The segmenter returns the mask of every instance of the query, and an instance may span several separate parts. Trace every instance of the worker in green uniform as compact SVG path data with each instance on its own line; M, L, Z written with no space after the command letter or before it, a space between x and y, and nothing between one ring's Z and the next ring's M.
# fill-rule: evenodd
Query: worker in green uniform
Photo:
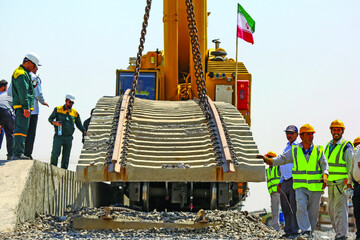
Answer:
M74 125L86 136L87 133L81 122L80 116L76 110L72 108L75 98L73 94L67 94L65 97L65 104L61 106L56 107L48 119L51 124L54 125L55 131L53 142L53 146L51 156L51 164L57 166L58 160L59 155L60 156L61 148L62 146L62 155L61 168L66 169L68 168L70 153L72 145L73 135L75 129Z
M12 160L30 159L24 155L25 138L26 139L29 126L30 118L30 112L33 108L34 96L34 91L32 81L29 73L39 66L41 66L39 63L39 57L34 53L30 53L25 55L23 62L14 72L12 76L11 91L13 98L13 107L15 111L15 121L14 140L13 153Z

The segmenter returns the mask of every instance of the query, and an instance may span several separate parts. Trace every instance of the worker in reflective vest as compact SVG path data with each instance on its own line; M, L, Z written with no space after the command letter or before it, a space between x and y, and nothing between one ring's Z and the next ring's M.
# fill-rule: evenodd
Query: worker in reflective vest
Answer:
M278 155L276 158L272 159L262 155L258 155L257 158L262 158L266 164L275 166L290 163L294 164L292 169L293 179L293 188L295 188L297 208L296 215L298 224L301 230L301 234L303 238L312 238L312 232L315 230L319 212L320 203L320 199L324 189L327 185L327 179L329 174L327 161L324 155L322 146L313 145L313 136L315 132L314 128L310 124L305 124L300 129L300 137L302 141L299 145L295 146L283 154Z
M325 146L325 156L329 164L328 191L328 209L331 222L336 234L335 239L346 239L348 231L348 197L345 193L346 189L352 188L351 183L348 184L348 178L354 153L354 148L351 142L346 140L342 136L345 129L344 123L339 120L335 120L330 124L330 129L333 139Z
M280 180L280 176L281 176L279 167L277 166L271 166L266 169L267 182L267 186L271 199L271 203L272 223L272 227L277 231L281 230L280 229L279 214L280 206L280 195L277 191L277 185L279 184ZM271 158L273 158L277 156L275 152L270 151L264 156Z
M353 209L356 222L356 228L357 230L356 235L356 239L360 239L360 150L359 152L360 146L360 137L358 137L354 140L353 144L355 148L351 166L350 173L349 171L348 183L353 183L354 189L352 200L353 204Z

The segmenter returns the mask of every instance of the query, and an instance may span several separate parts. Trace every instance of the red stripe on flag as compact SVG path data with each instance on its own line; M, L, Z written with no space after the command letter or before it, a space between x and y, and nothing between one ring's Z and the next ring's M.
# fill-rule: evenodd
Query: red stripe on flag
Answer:
M237 35L240 39L241 38L247 42L254 44L253 36L251 32L243 31L238 25L237 30Z

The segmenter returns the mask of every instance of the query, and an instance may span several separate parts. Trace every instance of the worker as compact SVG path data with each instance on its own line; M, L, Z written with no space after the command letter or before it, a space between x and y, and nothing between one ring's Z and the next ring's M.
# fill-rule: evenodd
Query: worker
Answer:
M358 137L354 139L353 146L354 144L354 149L358 148L357 147L360 143L360 137Z
M90 124L93 113L95 109L96 108L93 108L90 113L90 117L84 121L83 125L86 131L88 131L89 124ZM86 142L85 141L85 136L83 135L82 139L82 143Z
M81 120L78 112L74 109L72 107L75 101L75 96L70 93L65 95L65 104L61 106L55 107L51 115L49 116L48 121L54 126L55 132L53 140L53 144L51 156L51 164L57 166L59 156L62 148L62 155L61 168L66 169L68 168L70 153L72 145L73 135L75 129L74 127L74 123L79 130L86 136L86 131L81 122Z
M14 72L12 76L12 84L13 107L15 111L15 128L14 133L13 160L24 159L28 159L30 158L24 155L24 143L27 136L28 129L30 120L30 111L33 110L34 92L32 81L30 76L30 72L36 67L42 66L39 63L39 57L34 53L30 53L25 55L23 62Z
M271 198L271 203L272 223L272 227L277 231L281 230L280 229L279 215L280 205L280 195L277 191L277 185L279 184L280 180L280 171L278 166L269 166L266 170L267 183L267 187ZM265 156L269 158L272 158L277 156L278 155L274 152L270 151Z
M282 212L284 216L285 222L284 231L286 233L281 236L284 238L298 236L299 227L298 226L296 216L296 204L295 191L293 188L293 180L292 173L293 163L289 163L284 165L279 166L281 174L280 181L277 190L280 195L280 200ZM284 153L291 149L293 145L295 146L299 144L298 137L298 128L294 125L290 125L285 129L286 137L288 141L283 152Z
M336 234L335 239L346 239L348 230L348 197L343 193L347 188L351 188L351 185L347 183L354 151L352 143L343 138L345 127L343 122L339 120L334 120L330 125L330 131L332 135L332 140L328 142L325 148L325 157L327 158L329 165L328 190L328 209L331 222L332 225Z
M32 155L35 138L38 119L39 109L39 102L43 105L49 107L48 103L45 100L43 96L40 78L36 75L38 68L36 67L30 74L32 80L34 91L34 98L33 111L31 111L31 113L28 132L25 142L25 146L24 155L30 158L31 159L33 159Z
M359 137L354 140L354 146L356 145L357 146L353 157L349 175L348 178L348 183L352 183L354 185L353 190L353 197L352 197L354 216L355 216L356 230L357 228L356 235L356 240L360 240L360 150L359 152L360 147L359 142L360 144L360 137Z
M12 100L12 96L9 96L8 93L7 81L3 79L3 80L0 81L0 113L1 135L1 143L4 135L6 136L7 157L7 161L11 159L13 154L13 144L14 136L13 136L15 124L15 118L13 108ZM1 149L1 145L0 143L0 147Z
M292 175L293 177L293 188L295 188L297 208L296 214L298 226L301 230L301 238L312 238L312 232L315 230L320 206L320 199L324 189L327 185L328 171L328 164L323 152L323 147L318 145L313 145L313 139L315 131L311 125L305 124L300 129L300 137L302 141L298 146L293 145L292 148L283 154L278 155L276 158L272 159L262 155L257 155L257 158L262 158L266 164L275 166L289 163L293 163Z

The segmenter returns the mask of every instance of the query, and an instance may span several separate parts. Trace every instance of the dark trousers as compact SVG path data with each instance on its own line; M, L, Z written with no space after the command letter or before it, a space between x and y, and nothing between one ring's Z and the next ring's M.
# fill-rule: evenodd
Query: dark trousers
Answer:
M69 159L71 150L73 137L71 136L59 136L55 133L53 140L53 146L51 156L51 164L57 166L58 160L58 156L59 158L61 151L61 147L62 149L62 155L61 168L66 169L68 168Z
M30 157L31 157L33 150L34 143L36 132L37 125L38 119L38 114L33 114L35 115L31 115L30 120L29 127L27 135L25 142L25 148L24 155Z
M354 182L354 194L352 198L354 214L356 222L356 226L357 230L356 234L356 238L360 238L360 184L355 181Z
M26 118L24 115L24 113L23 109L19 108L20 109L15 109L15 121L14 140L13 155L19 156L23 154L24 152L25 143L25 139L27 135L30 119L30 117Z
M280 201L282 210L284 217L285 223L284 232L290 234L294 234L298 232L299 228L297 223L296 214L297 209L296 204L295 190L293 188L293 180L291 177L291 179L283 181L280 196Z
M8 109L6 109L0 108L0 123L5 132L6 139L7 155L8 157L12 156L13 152L14 131L15 125L15 118L11 111Z

